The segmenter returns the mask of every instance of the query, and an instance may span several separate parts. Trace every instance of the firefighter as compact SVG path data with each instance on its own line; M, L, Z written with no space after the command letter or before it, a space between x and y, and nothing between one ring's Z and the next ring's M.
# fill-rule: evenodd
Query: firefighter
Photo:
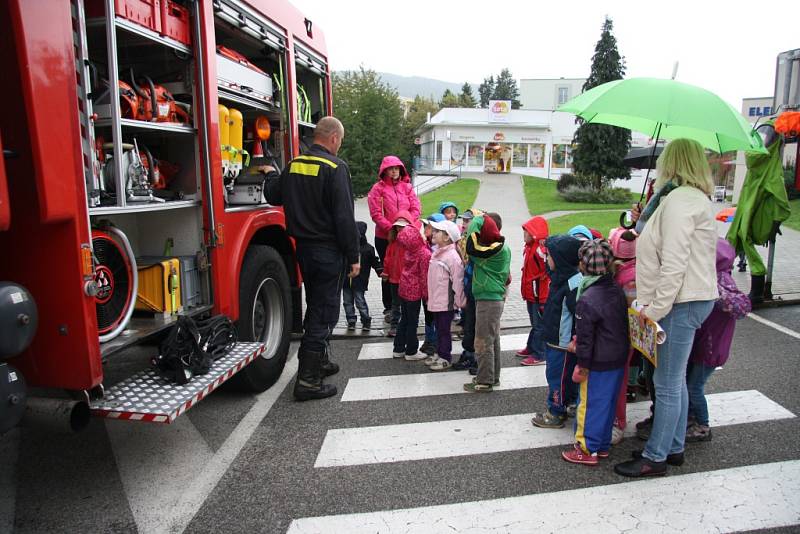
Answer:
M266 198L272 205L283 205L288 233L296 240L296 254L304 282L307 309L304 319L304 332L298 354L299 366L294 392L295 398L300 401L330 397L337 393L336 386L323 383L323 378L338 373L338 365L330 361L329 337L339 318L342 289L345 273L351 278L359 275L359 236L355 221L351 178L347 164L336 156L344 136L344 128L338 119L329 116L321 119L316 126L313 145L302 155L292 160L280 175L269 171L266 189Z

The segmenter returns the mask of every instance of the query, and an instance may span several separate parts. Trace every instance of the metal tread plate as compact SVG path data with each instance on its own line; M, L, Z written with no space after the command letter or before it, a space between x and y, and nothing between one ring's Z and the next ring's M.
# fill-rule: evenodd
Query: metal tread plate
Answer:
M265 344L239 341L229 353L215 361L210 371L206 375L194 376L186 385L177 385L162 379L154 369L148 369L133 376L106 390L104 397L93 402L90 407L94 416L117 419L164 423L171 423L180 415L184 413L264 352Z

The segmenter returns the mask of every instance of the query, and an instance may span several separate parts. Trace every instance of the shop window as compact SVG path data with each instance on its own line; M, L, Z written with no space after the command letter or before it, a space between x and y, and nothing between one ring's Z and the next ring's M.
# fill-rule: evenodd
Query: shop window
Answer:
M571 153L568 157L569 145L565 144L554 144L552 149L551 168L556 169L563 169L571 166ZM569 165L567 165L568 161L569 157Z
M491 173L505 173L510 172L511 168L512 150L512 145L503 143L490 143L486 145L484 152L484 171Z
M483 145L479 144L469 144L468 147L467 166L483 166Z
M437 166L441 166L442 164L443 141L436 141L435 154L435 165Z
M529 154L529 167L536 168L544 168L545 152L545 144L531 144Z
M451 144L450 163L451 167L460 166L465 163L466 155L466 143L462 142L452 142Z
M514 144L513 149L513 167L527 167L528 151L528 144Z

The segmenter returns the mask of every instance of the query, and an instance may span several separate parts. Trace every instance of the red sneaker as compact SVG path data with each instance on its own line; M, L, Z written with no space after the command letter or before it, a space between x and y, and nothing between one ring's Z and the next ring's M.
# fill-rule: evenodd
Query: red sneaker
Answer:
M532 355L527 357L520 362L520 365L527 366L531 366L542 365L546 363L545 359L539 359Z
M580 446L576 444L572 449L565 451L561 453L563 459L571 463L581 464L585 465L594 466L598 465L598 454L592 455L584 453Z
M604 459L608 458L610 454L609 451L598 451L596 454L599 459Z
M529 356L533 353L529 351L527 347L524 348L517 351L516 350L516 355L520 357L524 357Z

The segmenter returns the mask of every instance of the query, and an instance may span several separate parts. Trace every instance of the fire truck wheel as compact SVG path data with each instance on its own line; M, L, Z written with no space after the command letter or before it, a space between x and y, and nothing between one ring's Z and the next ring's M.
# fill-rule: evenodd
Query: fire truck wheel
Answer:
M241 341L259 341L266 344L264 353L231 379L231 386L237 389L253 392L262 392L274 384L285 366L290 340L291 316L291 301L289 277L281 256L273 248L262 245L253 245L248 249L243 262L240 279L240 314L238 324L238 336Z

